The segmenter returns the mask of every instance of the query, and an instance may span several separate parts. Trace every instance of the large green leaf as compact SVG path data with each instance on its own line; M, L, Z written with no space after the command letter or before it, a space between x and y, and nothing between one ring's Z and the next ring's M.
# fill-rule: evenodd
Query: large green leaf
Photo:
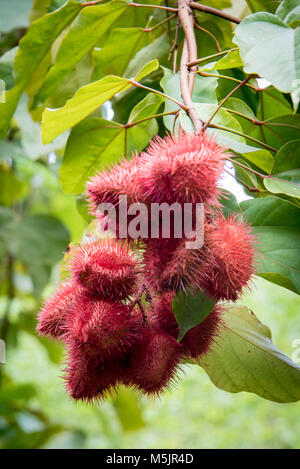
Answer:
M290 180L292 175L287 173L283 173L272 176L264 178L264 185L268 191L277 194L285 194L291 197L300 198L300 183ZM299 169L296 175L298 177L296 178L299 182ZM282 179L285 177L287 179Z
M258 238L257 243L257 248L260 254L257 263L257 269L258 275L295 292L300 294L300 209L296 207L288 202L275 197L266 197L242 202L241 207L247 220L254 227L254 231Z
M97 80L106 75L112 75L123 76L131 60L139 50L146 46L152 40L152 35L144 32L144 28L140 28L118 28L112 30L103 48L93 50L93 57L94 66L93 75L93 80Z
M300 114L287 114L268 119L262 125L264 137L269 145L276 149L280 149L284 144L292 140L295 140L299 138L300 126ZM252 130L249 130L249 135L250 135L261 140L261 136L260 129L256 128L252 128Z
M299 0L283 0L278 7L276 11L276 15L289 26L295 25L296 23L300 22L300 7Z
M261 12L246 17L235 30L234 42L240 46L240 52L246 73L257 73L272 83L275 87L284 92L292 92L296 90L300 79L300 55L298 52L300 45L300 28L294 29L290 28L279 18L269 13Z
M160 36L155 39L155 40L138 51L129 63L124 73L124 76L131 77L135 75L141 68L147 62L157 59L160 63L164 63L164 62L168 56L170 48L167 35L165 33Z
M72 24L68 32L63 40L59 50L54 64L49 71L45 78L43 85L36 98L36 102L44 102L51 94L67 73L73 69L86 53L94 47L102 36L105 35L114 22L124 11L127 7L127 2L120 0L114 0L108 3L87 7L83 9Z
M274 159L274 163L272 173L279 173L281 172L300 168L300 140L292 140L281 147L277 153Z
M243 306L237 305L225 307L224 318L224 323L221 328L220 334L213 349L200 359L199 363L207 373L214 384L221 389L234 393L245 391L254 393L266 399L280 403L294 402L300 400L300 368L273 345L269 328L263 325L252 312Z
M148 143L151 138L157 133L158 128L156 122L150 119L133 126L126 129L123 125L100 118L88 118L76 126L71 133L66 148L63 163L59 171L61 184L66 193L73 193L77 194L83 192L87 179L96 172L95 171L108 166L118 161L125 153L128 157L132 152L142 150ZM129 123L133 123L145 118L155 115L163 100L161 96L151 93L146 96L132 111L129 117Z
M82 120L87 116L98 108L105 102L113 97L117 93L124 91L132 86L128 79L115 76L107 76L99 80L89 84L80 88L70 100L68 100L64 106L58 109L46 109L43 114L42 121L42 139L44 143L49 143L59 135ZM137 81L141 80L146 76L158 68L159 65L156 59L143 67L134 79Z
M180 341L189 330L204 321L216 304L217 300L199 291L198 293L190 292L186 293L179 291L176 295L173 301L172 308L179 327L179 335L178 340Z
M48 52L51 46L55 40L65 28L76 16L82 8L83 5L73 0L69 0L63 7L38 19L32 24L27 33L21 40L19 44L19 49L15 61L15 86L6 93L6 102L0 104L0 138L4 137L7 131L9 123L17 105L19 98L36 70Z
M281 0L246 0L250 10L253 12L262 11L267 11L273 13L281 2Z

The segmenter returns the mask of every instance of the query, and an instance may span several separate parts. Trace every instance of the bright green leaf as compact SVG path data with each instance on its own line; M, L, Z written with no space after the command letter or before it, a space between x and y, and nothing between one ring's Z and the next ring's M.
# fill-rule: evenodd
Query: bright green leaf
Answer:
M83 9L72 24L68 32L63 40L59 50L54 64L50 69L41 88L36 99L37 102L44 102L51 94L67 73L72 70L79 61L96 45L99 40L107 31L111 27L113 23L124 11L127 7L127 2L120 0L114 0L108 3L87 7Z
M73 0L69 0L63 7L38 19L32 24L27 33L20 41L18 52L16 56L14 69L15 73L15 86L6 93L6 104L0 104L0 139L5 136L11 118L14 112L21 94L29 82L34 72L39 66L55 40L65 28L76 16L82 8L81 4Z
M299 183L295 183L291 181L280 178L281 174L277 175L264 178L264 184L267 190L271 192L276 194L278 193L285 194L292 197L300 198L300 185Z
M214 384L221 389L234 393L245 391L254 393L266 399L277 402L294 402L300 400L300 368L273 345L269 328L263 325L246 307L238 305L233 305L225 307L224 318L224 324L221 328L219 336L213 349L200 359L199 363L207 373Z
M176 294L173 301L172 308L179 327L179 335L178 340L181 340L188 331L202 322L209 315L217 301L216 299L210 297L199 291L197 294L188 292L187 294L181 291Z
M87 116L98 108L105 102L113 97L117 93L124 91L132 86L128 79L115 76L107 76L100 80L89 84L80 88L70 100L68 100L64 106L58 109L46 109L43 114L42 121L42 139L44 143L49 143L59 135L82 120ZM158 68L158 62L154 60L143 67L135 78L136 81L142 80L145 76Z

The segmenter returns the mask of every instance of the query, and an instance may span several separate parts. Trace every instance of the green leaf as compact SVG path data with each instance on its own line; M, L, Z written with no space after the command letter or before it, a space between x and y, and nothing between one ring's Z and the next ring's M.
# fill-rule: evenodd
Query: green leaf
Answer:
M280 148L286 143L292 140L295 140L299 138L300 124L300 114L292 115L294 114L289 114L275 117L271 119L266 120L262 126L265 138L267 143L276 149ZM261 137L259 129L255 128L253 132L249 131L249 134L254 137L259 138Z
M281 147L277 153L274 159L274 163L272 173L278 173L289 170L293 169L300 168L300 140L292 140Z
M1 56L0 61L0 77L4 82L6 91L13 87L14 83L13 70L13 65L15 58L16 53L17 51L17 47L14 47Z
M0 104L0 139L5 136L11 118L14 112L21 94L29 82L33 74L39 66L55 40L65 28L75 17L83 6L74 0L69 0L63 7L38 19L32 24L27 33L21 40L19 44L19 49L16 56L14 69L15 73L15 86L6 93L6 103Z
M276 11L276 15L289 26L294 25L294 24L299 22L300 20L300 9L299 0L283 0L278 7Z
M300 294L300 209L296 207L288 202L275 197L266 197L242 202L241 207L244 213L246 220L254 226L254 231L258 238L257 249L261 255L258 259L257 264L257 271L259 275L275 283Z
M292 197L300 198L300 184L292 182L292 181L281 179L276 176L280 176L280 174L279 174L275 176L265 177L263 181L266 188L269 191L276 194L278 193L285 194Z
M146 46L139 50L129 63L124 73L124 76L129 77L135 76L144 64L151 61L156 60L164 62L165 57L167 57L169 53L169 44L168 39L166 33L157 38L152 42Z
M178 340L180 341L189 330L204 321L216 304L217 300L201 292L197 292L196 294L189 292L186 294L180 291L176 295L173 301L172 308L179 327L179 335Z
M97 80L106 75L112 75L123 76L131 60L139 50L146 46L150 42L152 38L151 34L144 32L144 28L137 28L118 28L112 30L105 44L102 49L95 49L93 52L94 69L93 74L93 80Z
M269 12L274 13L279 4L280 4L281 0L246 0L250 10L253 12L263 11L267 11Z
M127 8L127 2L120 0L114 0L108 3L87 7L83 9L72 24L68 32L64 38L59 49L54 65L50 69L41 88L35 101L38 102L44 102L51 94L67 73L74 69L75 65L94 47L102 36L105 35L114 22Z
M245 391L257 394L265 399L277 402L294 402L300 400L300 368L273 345L269 328L260 323L254 314L245 307L238 305L226 306L224 314L224 322L214 348L198 361L214 384L221 389L234 393Z
M246 73L255 73L260 75L270 82L282 92L294 92L299 88L300 70L300 55L296 52L300 46L300 28L295 30L288 27L284 22L274 15L264 12L260 12L246 17L235 30L234 42L239 45L244 67Z
M129 388L122 386L119 390L117 394L113 399L113 405L118 416L121 424L124 431L134 431L139 429L145 426L141 408L138 398L138 396L135 391Z
M44 143L49 143L59 135L82 120L87 116L98 108L105 102L113 97L117 93L124 91L132 86L128 79L115 76L107 76L100 80L89 84L80 88L70 100L68 100L64 106L58 109L46 109L43 114L42 121L42 139ZM157 59L145 65L140 71L135 78L136 81L142 80L148 74L157 69L159 65Z
M68 140L65 152L63 163L59 171L60 179L63 189L67 193L80 193L84 190L87 179L98 170L104 167L108 167L119 160L125 153L129 156L132 152L142 150L148 143L151 138L156 134L158 129L155 121L150 119L127 129L123 125L100 118L88 118L76 126L72 131ZM162 103L162 97L152 93L146 96L131 112L128 123L133 123L155 114Z
M290 104L287 100L282 93L272 86L270 86L258 94L260 99L257 114L257 119L264 121L268 119L273 119L274 117L289 114L293 111Z
M232 193L224 189L222 189L222 196L218 199L221 204L223 208L222 209L224 216L227 218L235 214L240 212L240 208L236 198Z
M243 201L240 205L243 211L244 216L249 223L254 226L280 226L296 228L300 228L300 210L290 203L274 196L267 196L267 197Z
M6 170L0 166L0 204L11 206L14 202L25 197L29 190L29 184L22 181L17 178L13 171Z
M242 67L243 65L239 52L239 50L235 50L228 52L226 55L216 62L209 63L201 67L200 66L200 70L223 70Z
M234 164L236 177L247 186L252 187L257 187L258 183L256 175L251 171L244 168L238 165L238 163L242 164L250 169L251 169L250 165L246 162L242 161L238 158L234 160L237 164Z
M28 25L28 19L33 0L11 0L8 2L2 1L0 5L0 32L7 32L15 28L26 28Z

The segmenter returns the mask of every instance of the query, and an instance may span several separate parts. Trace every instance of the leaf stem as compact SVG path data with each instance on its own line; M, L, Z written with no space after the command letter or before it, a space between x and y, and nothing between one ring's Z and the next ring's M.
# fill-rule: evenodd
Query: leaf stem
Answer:
M230 129L226 127L219 125L210 123L209 126L211 128L215 128L219 130L223 130L237 135L241 136L254 142L271 151L276 153L277 151L276 149L260 141L255 138L248 135L242 132L238 131L234 129Z
M123 126L125 129L130 128L143 122L151 119L169 115L175 115L178 111L176 110L168 112L160 113L146 117L140 120L132 122L129 121L128 123L123 125Z
M198 59L193 62L186 63L188 67L192 67L192 66L200 63L226 54L233 51L238 50L238 48L233 48L225 51L221 51L215 54L214 54L201 58Z
M158 23L152 27L146 28L143 29L144 32L151 32L157 28L168 22L178 16L176 15L178 14L174 14L170 16L169 16L165 19Z
M232 90L227 94L229 95L225 96L216 109L212 114L208 120L205 124L203 128L203 131L205 131L210 124L213 119L224 104L236 91L244 85L250 80L251 76L248 76Z
M180 102L174 98L163 93L159 91L146 86L132 79L127 81L132 84L134 86L145 89L151 92L153 92L168 99L172 101L185 111L189 111L189 107L184 104Z
M195 73L202 75L201 76L207 77L211 77L227 79L238 83L241 83L241 80L231 77L224 75L218 74L214 74L207 72L201 71L203 70L199 70ZM263 91L263 90L255 86L248 83L244 86L246 86L258 92L259 91Z

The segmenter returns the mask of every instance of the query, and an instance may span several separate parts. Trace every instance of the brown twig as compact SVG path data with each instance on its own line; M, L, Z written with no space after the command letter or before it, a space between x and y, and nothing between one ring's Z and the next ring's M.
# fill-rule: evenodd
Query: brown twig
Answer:
M187 42L185 39L181 58L180 73L180 83L182 99L187 107L187 111L193 123L196 136L200 134L202 127L202 122L197 113L193 105L192 99L190 93L189 85L188 80L188 69L186 65L186 61L188 60L188 49Z
M195 36L194 31L194 20L192 11L189 6L189 0L178 0L178 15L180 20L183 27L188 51L188 61L195 61L197 58L197 45ZM194 88L195 76L194 74L189 74L188 77L190 95L192 96L193 88ZM193 67L191 67L191 72L196 72L198 68L196 65ZM185 64L186 67L186 61Z
M208 29L204 28L203 27L199 25L198 20L195 16L195 27L199 30L209 35L214 41L219 52L221 52L221 47L217 39L214 35L214 34L209 31Z
M244 85L250 80L251 76L248 76L232 90L230 92L227 96L225 96L216 109L205 124L202 130L205 131L210 124L211 122L218 112L229 98L240 88Z
M177 73L177 63L178 45L178 39L180 22L179 17L177 20L175 34L174 41L172 46L170 50L170 54L169 55L168 60L170 60L173 54L173 72L174 74Z
M190 77L193 76L193 79L189 78L189 72L187 65L188 61L194 61L197 57L197 46L194 33L194 21L191 9L190 9L188 0L178 0L178 15L184 30L185 36L180 65L180 83L181 93L184 104L188 107L187 111L194 125L195 134L199 135L202 128L202 122L197 113L193 105L192 98L193 87L194 85L195 73L191 73ZM196 69L190 71L196 72L198 70Z
M190 1L190 7L197 10L210 14L217 16L234 23L239 24L242 20L222 11L215 8L200 4L192 1L191 3Z

